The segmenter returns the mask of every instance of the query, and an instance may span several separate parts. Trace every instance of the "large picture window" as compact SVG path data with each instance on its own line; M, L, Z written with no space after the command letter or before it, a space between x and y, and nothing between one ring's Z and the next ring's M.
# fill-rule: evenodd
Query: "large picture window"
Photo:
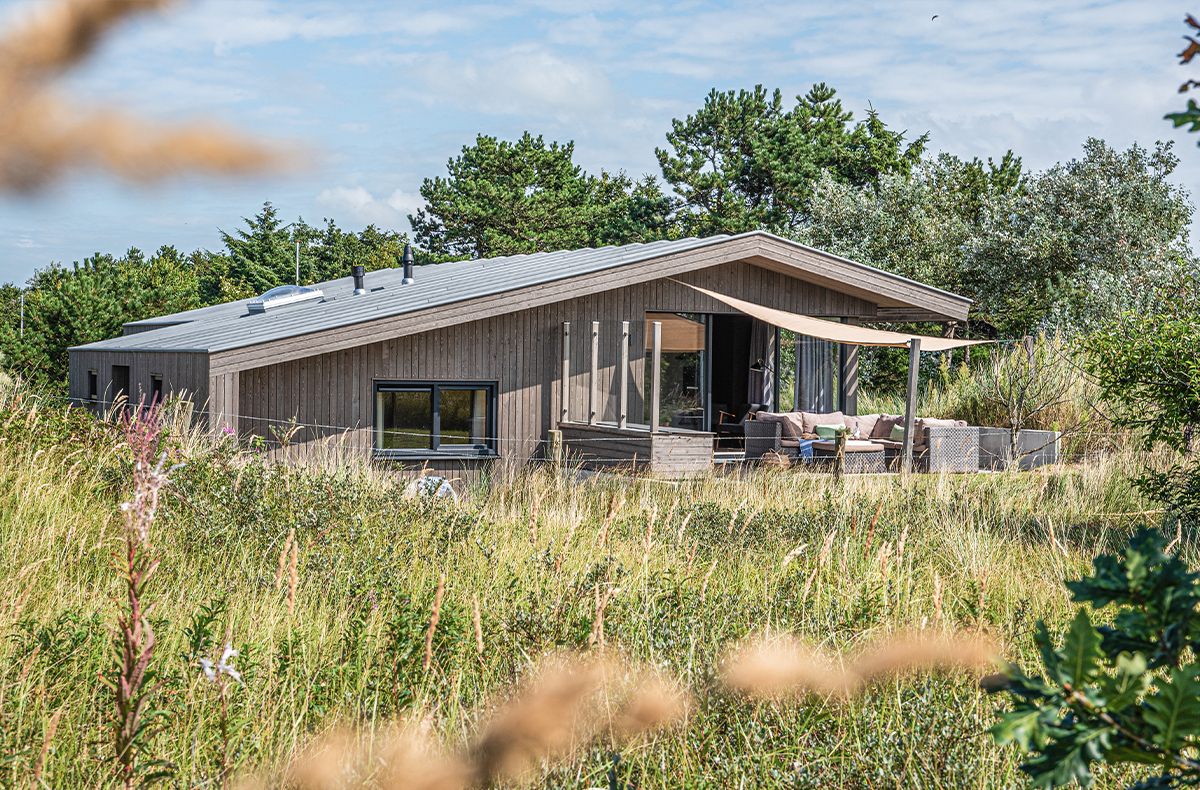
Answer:
M489 455L495 453L495 403L496 385L492 383L464 382L377 382L375 397L375 450L380 453L403 455L442 453L465 455Z

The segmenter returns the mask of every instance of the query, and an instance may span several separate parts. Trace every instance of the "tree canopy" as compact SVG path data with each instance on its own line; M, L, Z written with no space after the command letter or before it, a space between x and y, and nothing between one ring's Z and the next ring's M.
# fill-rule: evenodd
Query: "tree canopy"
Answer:
M883 174L908 172L919 162L929 137L927 133L904 145L904 132L892 132L872 108L866 120L854 125L852 113L844 109L834 89L820 82L798 98L796 107L785 110L779 89L770 94L760 85L749 91L710 92L700 110L683 120L674 120L667 138L672 150L655 149L665 179L683 201L681 221L689 234L738 233L760 228L788 235L800 226L807 213L807 204L823 172L839 183L858 186L876 183Z
M441 256L481 258L594 246L657 237L665 233L671 205L662 197L652 176L636 183L623 173L590 175L573 163L574 143L547 142L526 132L518 141L510 142L479 134L474 145L463 147L461 156L448 160L448 176L425 179L420 191L427 205L409 218L417 242L430 253Z

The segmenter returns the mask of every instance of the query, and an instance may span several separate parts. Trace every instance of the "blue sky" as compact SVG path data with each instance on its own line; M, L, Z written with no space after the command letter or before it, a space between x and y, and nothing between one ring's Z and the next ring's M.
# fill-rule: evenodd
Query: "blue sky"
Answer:
M36 198L0 198L0 281L22 281L53 260L69 263L93 253L172 244L183 250L220 247L218 228L231 230L269 198L288 219L332 220L354 230L370 223L405 231L423 178L444 174L446 161L481 132L512 140L527 129L551 139L576 141L576 161L589 171L625 169L631 176L658 172L654 155L673 119L695 111L711 88L778 87L791 97L824 80L860 118L870 102L894 128L931 133L931 148L966 156L997 157L1010 148L1036 169L1077 156L1087 135L1099 136L1118 148L1173 138L1182 163L1175 180L1194 194L1200 186L1200 135L1189 136L1160 118L1185 103L1175 90L1183 79L1200 73L1177 65L1188 6L1167 2L964 2L936 1L738 3L633 1L470 3L197 0L122 27L64 87L83 102L117 104L154 119L215 118L257 135L301 143L309 167L289 175L222 180L197 178L146 190L94 175L78 175ZM9 24L28 4L0 0L0 28Z

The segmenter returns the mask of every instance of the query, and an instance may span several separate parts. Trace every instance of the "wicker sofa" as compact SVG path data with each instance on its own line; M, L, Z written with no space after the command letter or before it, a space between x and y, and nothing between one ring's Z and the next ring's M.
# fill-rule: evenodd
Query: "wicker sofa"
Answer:
M773 413L761 411L745 423L746 460L754 460L770 452L798 459L806 438L814 435L816 426L844 424L851 434L884 447L888 468L897 469L903 443L890 439L892 426L904 424L903 416L877 414L853 416L839 412L827 413L791 412ZM1009 430L1001 428L967 426L966 422L917 418L913 442L914 461L919 470L933 472L971 472L1003 469L1013 464ZM1058 461L1060 435L1050 431L1023 430L1019 436L1017 466L1024 471Z
M903 416L878 414L853 416L837 412L828 413L796 412L780 413L758 412L754 419L746 423L746 459L751 460L772 452L795 458L806 437L814 437L818 425L846 425L850 435L884 447L887 468L896 468L902 451L902 442L890 439L893 427L904 423ZM927 471L943 471L972 472L980 469L979 430L961 421L939 420L918 417L913 440L913 455L918 468Z

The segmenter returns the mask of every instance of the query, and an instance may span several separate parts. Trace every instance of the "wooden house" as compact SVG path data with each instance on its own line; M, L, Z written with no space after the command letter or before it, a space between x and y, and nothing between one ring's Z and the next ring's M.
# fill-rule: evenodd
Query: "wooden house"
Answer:
M419 467L460 475L477 473L499 459L546 458L559 442L598 463L639 461L659 471L686 471L712 462L712 431L756 402L771 406L778 398L778 329L692 288L696 286L761 306L851 324L882 321L964 321L971 300L768 234L755 233L514 256L419 267L410 278L400 269L381 270L306 287L286 286L259 297L126 324L120 337L70 349L70 395L74 403L98 408L124 397L130 403L185 394L214 430L288 444L296 453L332 446L405 469ZM801 349L796 398L855 414L857 388L857 347L824 343Z

